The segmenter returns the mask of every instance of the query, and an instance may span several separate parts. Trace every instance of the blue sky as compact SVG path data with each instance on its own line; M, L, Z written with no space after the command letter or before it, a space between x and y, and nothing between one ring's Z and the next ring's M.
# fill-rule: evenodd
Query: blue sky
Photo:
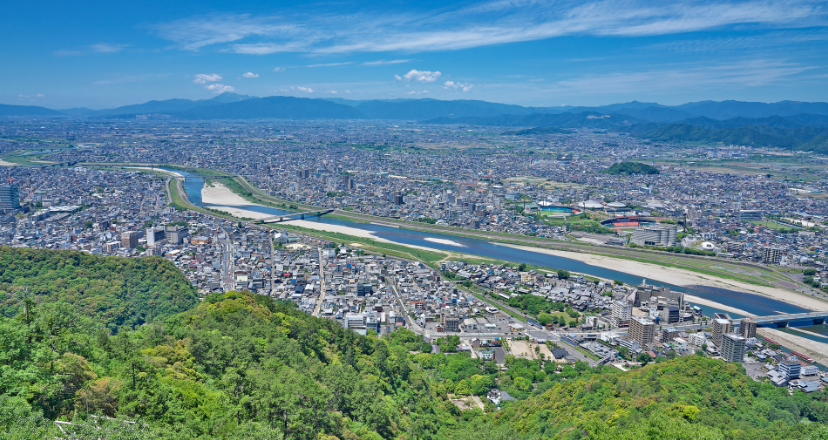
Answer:
M674 104L703 100L735 100L772 102L781 100L828 101L828 2L807 0L650 2L633 0L577 1L504 0L450 3L433 1L329 2L250 1L244 2L183 1L97 2L47 2L33 0L7 3L0 18L0 53L4 62L0 74L0 102L60 108L80 106L99 108L170 98L206 99L224 91L259 96L339 97L349 99L431 98L440 99L475 99L535 106L596 105L635 100Z

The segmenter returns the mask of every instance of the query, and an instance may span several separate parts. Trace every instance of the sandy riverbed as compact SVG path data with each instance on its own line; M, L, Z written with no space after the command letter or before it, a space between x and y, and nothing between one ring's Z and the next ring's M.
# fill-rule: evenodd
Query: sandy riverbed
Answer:
M252 203L246 200L237 194L233 192L223 184L213 181L211 185L205 184L202 189L201 193L203 202L206 203L218 205L228 205L232 206L251 205ZM254 217L251 215L244 215L244 217L255 218L263 218L272 217L274 215L257 213L264 217Z
M19 164L3 161L5 160L0 159L0 166L16 166Z
M701 285L755 293L812 310L828 310L828 302L824 301L798 293L778 288L755 285L708 275L704 275L687 270L592 254L554 250L515 245L499 244L504 246L577 260L592 265L611 269L642 277L681 286Z
M802 353L809 356L822 365L828 365L828 344L814 341L806 338L790 334L771 328L760 327L756 330L758 334L772 339L779 343L785 348Z
M133 169L148 170L157 172L171 175L177 177L182 178L184 177L181 173L165 170L163 170L158 168L144 167L128 167L126 168Z

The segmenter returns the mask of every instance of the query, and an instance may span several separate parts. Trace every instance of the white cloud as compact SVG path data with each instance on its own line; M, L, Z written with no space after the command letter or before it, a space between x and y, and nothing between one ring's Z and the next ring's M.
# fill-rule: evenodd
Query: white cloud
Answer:
M329 93L333 94L337 94L339 93L335 90L331 90L330 92L329 90Z
M574 35L611 36L642 36L676 34L739 26L748 29L799 29L823 27L827 24L828 7L823 0L704 0L654 3L650 0L599 0L573 1L495 0L444 8L436 12L369 12L349 14L335 14L313 7L294 15L262 16L219 14L192 17L156 25L154 29L160 36L176 43L184 50L194 50L211 45L224 45L223 50L257 55L288 52L327 54L401 51L408 52L453 50L525 41L532 41Z
M427 94L430 92L427 90L424 90L420 91L410 91L406 92L406 95L418 95Z
M217 83L216 84L212 84L205 86L205 88L217 94L228 92L235 92L235 88L231 86Z
M311 93L313 93L314 92L312 88L306 87L298 86L294 89L304 92ZM291 87L291 90L293 90L294 88L295 87Z
M401 81L402 80L402 76L401 78L400 76L395 74L394 77L397 81Z
M445 81L443 88L447 90L460 90L464 92L469 92L474 86L473 84L456 82L452 81Z
M362 65L368 66L372 66L391 65L396 64L407 63L415 60L411 59L399 59L395 60L380 60L367 62L363 62Z
M220 80L223 78L217 74L196 74L193 83L200 84L205 84L209 82L215 82Z
M243 74L242 77L247 78L258 78L259 76L260 75L251 72L247 72Z
M273 72L277 72L277 73L286 71L284 67L277 67L273 69Z
M438 80L442 73L438 71L420 71L413 69L401 77L399 75L395 75L395 78L398 80L404 79L409 81L426 82L433 82Z

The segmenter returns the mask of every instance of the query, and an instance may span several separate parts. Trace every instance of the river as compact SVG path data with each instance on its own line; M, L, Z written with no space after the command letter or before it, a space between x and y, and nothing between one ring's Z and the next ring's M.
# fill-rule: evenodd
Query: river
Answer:
M397 243L427 247L492 258L505 261L530 264L581 273L612 280L620 280L629 285L638 285L642 281L641 277L603 267L587 264L573 259L517 249L492 243L484 240L363 223L323 217L315 219L305 219L308 221L345 226L371 232L374 236L386 239ZM663 286L761 316L783 313L797 313L810 311L801 307L756 294L725 289L701 286L679 286L648 279L649 284ZM223 206L204 203L200 195L205 182L195 174L169 169L186 177L183 186L191 203L197 206L219 208ZM292 212L259 205L234 206L242 209L271 214L275 216L291 214ZM791 327L803 327L818 334L828 334L828 325L813 326L811 322L791 323ZM828 342L826 339L793 330L787 330L797 335L820 342ZM703 306L703 313L708 316L724 311L708 306ZM731 312L726 312L733 318L741 318L744 316ZM450 244L452 242L461 246Z

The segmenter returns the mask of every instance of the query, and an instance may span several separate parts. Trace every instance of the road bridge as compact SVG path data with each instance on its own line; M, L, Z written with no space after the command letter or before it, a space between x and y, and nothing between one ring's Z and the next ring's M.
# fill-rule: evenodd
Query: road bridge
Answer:
M766 325L775 324L779 327L787 327L790 322L797 321L806 321L811 320L815 325L824 324L828 315L828 311L820 311L814 312L788 314L784 314L755 317L749 318L754 321L759 325Z
M252 223L256 224L275 223L288 221L293 220L305 219L307 217L320 217L324 215L335 211L334 209L330 209L325 211L313 211L290 214L257 220Z

